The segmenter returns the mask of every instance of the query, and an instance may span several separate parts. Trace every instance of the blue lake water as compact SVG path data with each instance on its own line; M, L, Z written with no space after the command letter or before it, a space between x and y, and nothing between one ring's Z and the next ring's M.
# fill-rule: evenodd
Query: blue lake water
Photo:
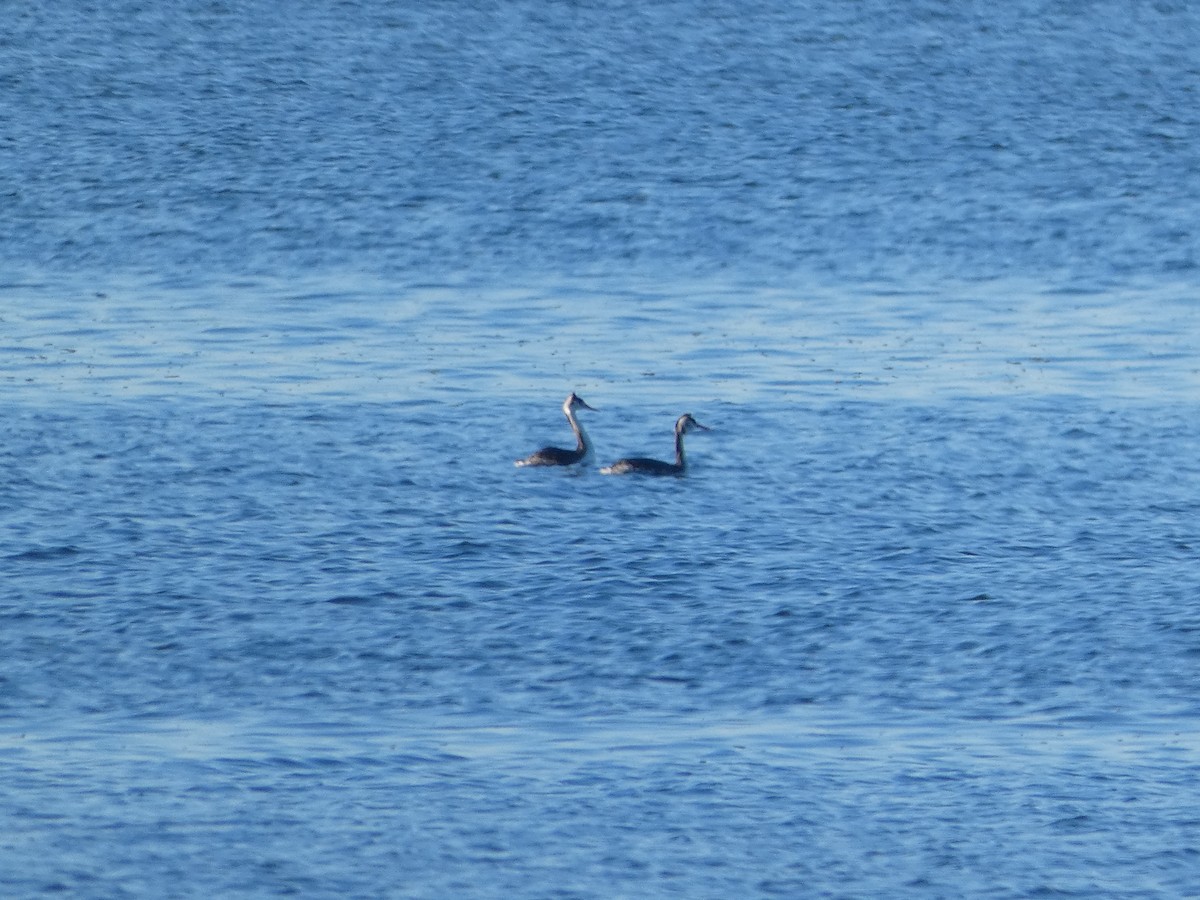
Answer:
M1200 12L1190 5L871 3L852 4L309 3L282 15L269 4L15 4L0 51L0 405L4 426L0 513L0 891L4 896L621 897L1160 897L1200 893L1200 401L1200 310L1196 296ZM559 405L575 389L597 410L583 414L597 458L577 470L514 469L513 459L571 437ZM684 479L604 478L597 468L626 454L670 458L673 420L688 411L713 431L690 436Z

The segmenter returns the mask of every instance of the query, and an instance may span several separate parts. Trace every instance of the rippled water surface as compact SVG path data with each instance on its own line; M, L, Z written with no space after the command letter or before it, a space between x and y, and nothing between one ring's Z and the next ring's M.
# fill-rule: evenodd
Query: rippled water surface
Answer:
M16 4L0 46L0 112L6 110L0 213L0 456L0 893L5 896L620 897L1160 897L1200 892L1200 611L1196 260L1196 11L1185 3L1084 10L1061 4L654 4L304 4L285 18L259 4ZM582 414L596 457L576 470L514 469L513 459L572 436L558 407L573 389L597 409ZM609 478L597 469L623 455L671 456L673 420L688 411L713 430L689 436L686 478Z
M15 288L5 422L2 748L9 774L2 853L9 892L399 894L403 895L884 894L1180 894L1193 883L1200 620L1195 609L1197 500L1195 318L1177 296L987 298L759 296L745 291L623 297L623 315L568 313L605 306L586 292L544 289L493 297L447 290L282 293L241 287L238 303L110 294L69 304ZM570 434L556 406L572 387L599 409L584 414L601 463L631 452L670 456L670 423L685 406L714 430L691 437L686 479L607 479L596 471L515 470L512 459Z

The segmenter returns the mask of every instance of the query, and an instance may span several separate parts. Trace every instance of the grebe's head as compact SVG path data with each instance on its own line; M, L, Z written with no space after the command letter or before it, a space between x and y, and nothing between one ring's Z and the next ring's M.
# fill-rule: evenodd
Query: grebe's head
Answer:
M564 403L564 409L569 410L586 409L594 411L594 408L587 404L583 399L573 392L572 392Z
M697 422L689 412L679 417L676 423L675 430L676 434L685 434L695 430L699 430L710 431L711 429Z

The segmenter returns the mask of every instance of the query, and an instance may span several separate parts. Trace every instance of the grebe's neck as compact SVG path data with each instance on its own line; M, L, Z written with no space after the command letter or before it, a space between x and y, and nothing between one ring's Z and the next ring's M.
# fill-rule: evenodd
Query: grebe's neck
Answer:
M569 423L577 439L577 452L581 452L586 457L591 450L590 442L586 433L576 417L573 409L567 406L564 410Z
M675 434L675 464L680 470L684 469L686 464L684 449L684 432L681 430Z

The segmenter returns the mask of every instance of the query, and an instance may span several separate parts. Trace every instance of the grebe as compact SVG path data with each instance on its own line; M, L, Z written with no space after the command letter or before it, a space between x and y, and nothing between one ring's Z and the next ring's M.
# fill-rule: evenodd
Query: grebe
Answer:
M596 411L572 391L563 404L562 409L577 439L577 447L573 450L554 447L545 447L524 458L515 462L515 466L563 466L576 464L584 460L592 450L589 440L574 413L578 408Z
M626 458L600 470L601 474L622 474L637 473L655 475L682 475L686 468L683 439L685 434L697 429L707 431L712 430L697 422L690 413L679 417L675 424L675 463L669 463L650 458Z

